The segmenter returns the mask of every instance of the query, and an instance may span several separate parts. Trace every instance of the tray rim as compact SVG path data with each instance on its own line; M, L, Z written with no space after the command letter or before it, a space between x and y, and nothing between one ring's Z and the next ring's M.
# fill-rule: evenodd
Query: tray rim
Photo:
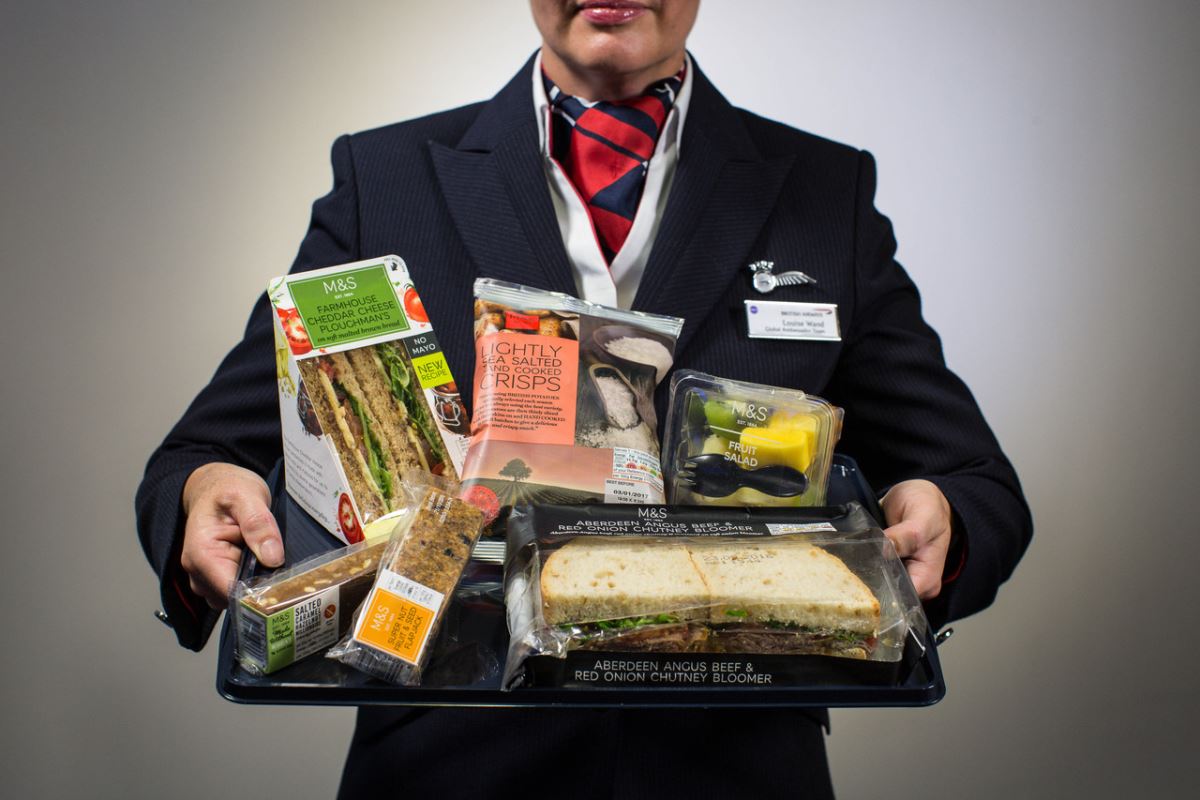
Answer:
M804 708L923 707L938 703L947 693L933 630L926 631L925 653L918 659L931 679L922 683L883 686L821 684L808 687L784 686L715 689L710 687L612 688L582 688L526 687L506 692L497 687L401 687L373 680L353 687L286 680L287 669L281 671L283 681L268 675L258 678L239 668L234 657L234 632L229 613L225 614L220 631L215 687L220 696L237 704L278 705L361 706L517 708L740 708L787 707ZM276 516L287 512L289 520L298 519L312 529L304 534L333 540L288 496L284 488L282 459L269 476ZM871 514L878 507L853 459L837 453L835 459L850 488ZM244 675L253 681L238 680Z
M374 681L351 687L280 681L267 685L237 681L237 674L248 674L236 667L233 658L231 625L223 625L216 689L226 700L241 704L347 706L522 708L537 707L604 708L731 708L780 707L811 708L922 707L934 705L945 697L946 688L932 632L927 636L925 653L921 658L931 678L928 682L900 686L820 685L809 687L765 687L716 689L688 687L660 688L579 688L525 687L507 692L496 688L448 687L401 687Z

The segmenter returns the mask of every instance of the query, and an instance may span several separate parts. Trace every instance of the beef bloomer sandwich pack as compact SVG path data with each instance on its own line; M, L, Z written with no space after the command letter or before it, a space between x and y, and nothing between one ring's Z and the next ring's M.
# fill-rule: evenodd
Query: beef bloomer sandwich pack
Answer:
M397 255L284 276L271 281L267 292L275 311L276 361L288 494L331 533L350 544L361 540L364 525L398 508L402 501L401 483L412 470L457 478L465 455L469 423L457 388L404 262Z
M898 677L906 656L922 646L927 624L910 581L888 538L857 508L834 523L780 509L708 509L666 506L544 506L517 506L509 517L506 599L511 639L505 682L506 686L643 687L746 685L792 686L822 682L891 683Z

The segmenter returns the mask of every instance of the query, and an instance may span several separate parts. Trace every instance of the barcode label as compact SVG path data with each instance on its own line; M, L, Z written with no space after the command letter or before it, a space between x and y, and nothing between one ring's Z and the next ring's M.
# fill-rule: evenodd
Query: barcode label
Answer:
M439 611L444 600L444 594L385 568L381 569L377 578L376 587L384 589L395 595L409 600L436 613Z
M237 625L238 649L243 661L249 661L262 670L267 669L266 627L265 620L260 616L242 607L237 614Z
M766 526L771 535L781 535L799 533L828 532L834 532L837 530L835 526L828 522L811 522L809 523L767 523Z

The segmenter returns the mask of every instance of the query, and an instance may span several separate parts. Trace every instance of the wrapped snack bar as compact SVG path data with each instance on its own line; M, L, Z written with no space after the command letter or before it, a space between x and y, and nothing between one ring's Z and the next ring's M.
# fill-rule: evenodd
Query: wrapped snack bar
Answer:
M308 559L292 567L236 584L231 605L237 636L237 660L252 674L269 674L311 655L324 651L338 641L349 629L353 613L369 590L387 540L381 539L340 548Z
M691 370L680 370L672 379L664 451L668 500L673 503L687 505L816 507L824 504L834 448L841 432L842 411L824 400L800 391L724 379Z
M390 537L383 551L374 584L357 614L351 634L329 652L329 656L380 679L403 685L418 684L454 591L483 528L483 516L476 507L457 498L452 491L432 485L405 485L406 507L411 511Z
M675 342L683 323L682 319L605 307L562 294L482 278L475 283L476 364L472 431L462 475L467 497L489 511L520 502L603 502L612 503L663 502L664 492L653 395L672 365Z
M663 506L521 506L510 515L506 595L511 640L504 686L728 685L739 684L801 686L834 680L884 685L898 683L903 665L921 652L928 626L911 583L891 544L860 507L852 506L833 518L786 509L692 509Z

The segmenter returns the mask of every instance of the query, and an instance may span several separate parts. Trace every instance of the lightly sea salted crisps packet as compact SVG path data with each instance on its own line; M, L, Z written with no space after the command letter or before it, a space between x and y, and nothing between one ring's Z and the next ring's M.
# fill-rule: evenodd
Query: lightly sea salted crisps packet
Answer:
M326 655L383 680L404 685L418 684L452 595L484 526L483 516L478 508L455 497L452 489L440 487L452 483L429 478L425 484L413 481L401 488L409 512L393 532L382 555L374 584L356 615L351 633Z
M412 472L458 477L462 467L469 429L465 409L445 359L402 258L385 257L274 278L268 286L268 296L275 310L276 363L288 493L321 525L348 544L362 540L363 526L395 509L401 501L400 483Z
M593 304L568 295L481 278L475 282L475 327L476 361L472 434L463 471L464 496L493 516L500 506L529 502L656 503L664 499L653 391L672 367L675 343L684 321L680 318L629 311Z

